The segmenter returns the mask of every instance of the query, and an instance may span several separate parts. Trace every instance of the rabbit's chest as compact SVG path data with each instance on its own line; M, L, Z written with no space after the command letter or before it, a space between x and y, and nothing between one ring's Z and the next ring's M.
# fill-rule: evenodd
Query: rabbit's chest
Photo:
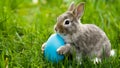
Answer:
M63 37L66 43L71 43L72 41L72 37L68 35L69 36L65 36Z
M80 35L76 33L72 35L68 35L63 37L66 43L73 43L77 41L79 36Z

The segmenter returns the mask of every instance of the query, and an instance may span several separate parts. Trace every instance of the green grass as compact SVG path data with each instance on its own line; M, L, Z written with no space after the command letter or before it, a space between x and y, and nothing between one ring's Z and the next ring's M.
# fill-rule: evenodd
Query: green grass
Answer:
M67 68L72 67L77 68L119 68L120 66L120 7L120 0L75 0L76 5L77 4L80 2L85 2L85 11L84 15L81 20L84 23L91 23L95 24L105 31L111 42L113 50L114 49L116 49L116 57L112 57L104 60L100 64L94 65L93 62L89 61L89 59L83 60L82 64L80 65L75 61L70 61L66 60L62 62L57 64L53 64L49 62L46 61L41 53L41 45L48 39L50 35L54 33L53 27L56 22L56 19L59 15L67 10L67 8L72 1L73 0L39 0L38 4L34 4L33 5L32 0L23 0L25 1L19 0L0 0L0 68L6 68L4 67L8 66L8 68Z

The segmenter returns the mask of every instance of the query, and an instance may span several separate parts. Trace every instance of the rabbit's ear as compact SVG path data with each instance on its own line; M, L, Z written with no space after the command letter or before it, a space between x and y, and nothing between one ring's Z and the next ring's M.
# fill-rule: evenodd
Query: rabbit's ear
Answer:
M84 9L84 2L81 3L77 6L73 12L73 13L78 19L83 15Z
M74 2L72 2L69 7L68 10L69 11L73 11L75 9L75 5Z

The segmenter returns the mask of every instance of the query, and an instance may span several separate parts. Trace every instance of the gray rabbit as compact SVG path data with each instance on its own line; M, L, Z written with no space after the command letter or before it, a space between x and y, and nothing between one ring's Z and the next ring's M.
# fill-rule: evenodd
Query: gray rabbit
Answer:
M82 2L76 7L75 8L75 4L72 2L70 6L66 12L62 14L57 18L57 22L54 28L56 32L57 33L64 39L66 44L64 45L66 46L62 46L56 50L60 54L64 54L64 55L69 53L72 54L76 53L76 59L79 60L80 60L81 57L87 56L94 60L95 62L99 62L104 57L108 57L110 56L111 48L111 44L109 40L104 31L103 32L100 28L93 24L82 24L80 20L79 20L82 16L84 12L84 2ZM42 50L43 52L44 50L45 43L41 46Z

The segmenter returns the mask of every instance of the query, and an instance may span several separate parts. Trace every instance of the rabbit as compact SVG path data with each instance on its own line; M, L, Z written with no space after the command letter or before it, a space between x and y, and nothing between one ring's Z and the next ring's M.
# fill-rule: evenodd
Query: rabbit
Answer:
M54 27L55 32L59 34L64 40L65 41L65 45L60 47L60 48L57 49L57 51L59 54L63 54L64 55L69 54L69 53L73 55L75 52L75 56L76 60L80 60L82 57L87 56L91 58L93 61L94 59L94 63L99 62L101 62L101 60L103 57L107 57L106 58L110 56L111 46L110 40L109 40L104 31L100 29L100 28L93 24L82 24L80 20L82 16L83 16L85 3L83 2L82 2L75 7L75 6L74 2L72 2L69 7L68 10L59 16L58 15L57 22ZM45 43L44 43L41 48L44 53L44 51Z

